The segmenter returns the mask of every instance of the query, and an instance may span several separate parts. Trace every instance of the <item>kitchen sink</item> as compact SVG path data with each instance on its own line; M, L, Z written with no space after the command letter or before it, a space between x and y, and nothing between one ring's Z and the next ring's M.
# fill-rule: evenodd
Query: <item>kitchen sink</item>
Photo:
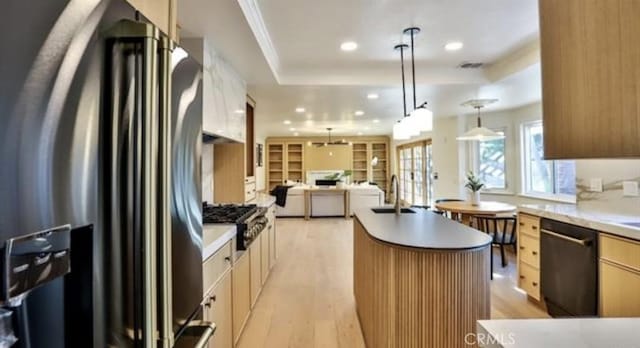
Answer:
M631 227L640 228L640 222L623 222L620 224L626 225Z
M379 214L391 214L395 213L395 209L393 208L373 208L371 209L374 213ZM415 213L415 211L411 209L407 208L402 208L401 211L401 213L405 214L406 213Z

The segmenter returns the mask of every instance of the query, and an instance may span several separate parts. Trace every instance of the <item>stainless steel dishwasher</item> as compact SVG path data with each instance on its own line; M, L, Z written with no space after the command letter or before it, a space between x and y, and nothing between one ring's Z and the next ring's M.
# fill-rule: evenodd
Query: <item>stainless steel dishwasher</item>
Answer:
M541 267L541 285L542 293L550 315L556 317L597 316L598 312L598 232L594 230L548 219L541 219L540 247Z

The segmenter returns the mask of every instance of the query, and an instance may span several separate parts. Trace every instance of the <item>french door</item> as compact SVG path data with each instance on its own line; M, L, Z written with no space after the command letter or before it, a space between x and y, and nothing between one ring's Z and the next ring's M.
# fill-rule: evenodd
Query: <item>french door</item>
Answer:
M428 205L433 195L432 174L432 163L431 139L401 145L397 147L398 174L400 187L400 198L405 204L414 205Z

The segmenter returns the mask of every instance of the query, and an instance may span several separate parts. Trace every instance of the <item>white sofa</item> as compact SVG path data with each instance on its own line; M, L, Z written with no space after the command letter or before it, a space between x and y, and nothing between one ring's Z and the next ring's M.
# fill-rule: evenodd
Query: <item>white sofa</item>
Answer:
M311 217L344 216L344 197L342 193L321 192L317 192L312 195L311 204ZM384 192L376 186L346 186L350 194L350 215L353 215L354 209L379 206L383 205L385 200ZM280 217L304 217L304 191L308 186L297 186L289 189L287 194L287 198L285 207L276 206L276 215Z

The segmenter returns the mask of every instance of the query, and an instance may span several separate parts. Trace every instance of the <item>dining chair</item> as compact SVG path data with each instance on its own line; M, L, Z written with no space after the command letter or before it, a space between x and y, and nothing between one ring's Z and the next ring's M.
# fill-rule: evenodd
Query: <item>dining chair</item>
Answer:
M460 214L456 213L449 212L436 210L436 212L444 216L456 221L461 221L461 217ZM435 199L435 204L447 202L462 202L465 200L457 199L437 199L436 201Z
M488 234L492 237L492 246L500 246L502 267L505 267L509 264L505 254L505 246L511 245L513 248L515 253L517 253L516 240L516 233L517 219L511 216L505 217L483 216L472 216L472 226L479 230ZM493 250L491 250L490 258L491 266L491 279L493 279Z

